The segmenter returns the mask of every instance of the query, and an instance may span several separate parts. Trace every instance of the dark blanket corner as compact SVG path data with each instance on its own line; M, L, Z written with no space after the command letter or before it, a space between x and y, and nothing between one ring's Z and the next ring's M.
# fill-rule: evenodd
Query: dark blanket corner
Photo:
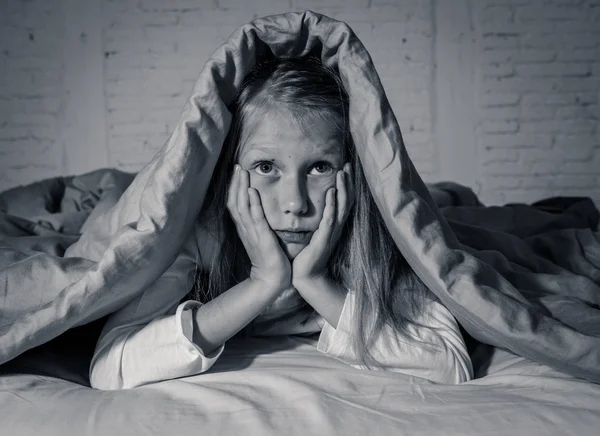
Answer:
M83 386L90 387L89 368L95 347L106 318L101 318L85 325L73 328L52 340L44 344L29 350L0 366L0 374L33 374L53 377L69 381Z

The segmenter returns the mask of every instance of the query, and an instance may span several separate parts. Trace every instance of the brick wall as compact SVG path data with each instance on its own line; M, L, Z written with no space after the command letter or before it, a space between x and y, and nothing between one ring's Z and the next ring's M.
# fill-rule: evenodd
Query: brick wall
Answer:
M478 12L477 22L480 28L479 60L480 74L479 97L479 123L476 130L478 140L480 183L483 198L500 203L507 201L529 201L551 195L591 195L600 204L600 130L597 126L600 113L600 1L557 0L547 1L486 0Z
M64 41L64 14L60 2L24 2L2 1L0 17L0 189L61 173L64 169L63 150L60 144L61 127L64 122L61 109L64 99L62 80L65 68L62 56Z
M410 153L424 180L450 179L473 186L485 202L532 201L547 195L589 195L600 202L600 131L596 128L600 82L600 31L596 30L600 17L599 1L493 0L407 0L245 0L88 0L83 4L74 0L0 0L3 12L0 29L0 189L59 174L74 174L110 165L131 171L138 170L163 144L178 119L184 103L204 62L232 31L252 18L292 10L312 9L349 23L371 54L402 129Z

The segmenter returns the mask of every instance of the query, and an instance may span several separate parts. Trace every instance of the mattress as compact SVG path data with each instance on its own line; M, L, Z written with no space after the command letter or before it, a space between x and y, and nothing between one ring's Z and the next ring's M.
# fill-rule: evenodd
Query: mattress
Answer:
M596 435L600 426L600 385L578 379L498 348L481 345L474 355L478 378L460 385L437 385L424 380L395 373L356 369L318 351L314 339L289 335L284 337L234 339L227 344L225 352L209 372L193 376L120 391L102 391L91 389L87 384L87 352L73 347L68 357L60 356L56 349L34 349L4 366L0 378L0 414L3 424L0 433L8 435L165 435L186 434L219 435L444 435Z

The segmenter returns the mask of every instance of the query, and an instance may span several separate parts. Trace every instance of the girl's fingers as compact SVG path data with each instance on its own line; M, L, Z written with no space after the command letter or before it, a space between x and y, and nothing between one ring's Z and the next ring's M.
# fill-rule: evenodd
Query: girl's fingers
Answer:
M267 238L272 231L266 219L258 191L256 189L249 186L249 175L247 171L242 170L242 182L240 185L240 191L244 191L239 194L241 199L240 202L242 221L246 231L253 239Z
M336 188L330 188L326 195L326 204L324 210L322 219L321 224L325 224L325 229L331 229L335 223L336 195ZM318 227L321 228L321 225Z
M248 231L251 226L252 226L250 214L250 207L248 191L249 185L249 176L246 170L240 168L239 172L239 176L240 180L238 188L237 206L241 221Z
M248 188L248 192L250 205L250 214L253 221L258 227L262 227L266 222L266 220L258 191L254 188Z
M350 163L347 163L344 167L346 184L347 192L347 202L346 213L350 210L353 205L355 197L354 185L353 184L352 169Z
M337 178L336 182L337 186L337 223L341 226L344 222L347 210L348 192L347 185L347 181L348 177L345 171L339 171L337 174Z
M237 164L231 179L227 197L227 207L234 220L235 221L239 220L239 215L237 209L238 196L239 186L239 174L237 170Z
M310 244L314 246L319 250L323 250L326 249L329 243L336 223L335 210L336 209L335 204L336 188L330 188L326 194L326 202L322 218L318 228L311 239Z

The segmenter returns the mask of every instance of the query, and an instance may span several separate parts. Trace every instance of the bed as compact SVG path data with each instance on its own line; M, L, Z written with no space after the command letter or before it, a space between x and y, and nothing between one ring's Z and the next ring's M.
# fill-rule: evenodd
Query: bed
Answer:
M503 349L478 342L469 337L476 379L454 386L439 385L395 373L355 369L316 350L315 339L301 336L235 339L228 342L225 353L208 373L119 391L101 391L90 388L88 371L94 345L104 321L104 317L69 330L48 342L24 352L0 367L0 415L2 419L2 435L55 435L76 434L99 435L159 435L193 432L224 435L243 434L269 435L406 434L417 435L596 434L600 424L600 385L572 376ZM72 225L79 226L102 209L105 200L116 192L125 190L136 175L112 169L104 169L81 175L49 179L0 193L5 244L11 236L38 250L60 256L76 237ZM543 214L554 227L595 226L598 220L598 211L589 199L556 197L530 205L519 204L485 208L470 189L454 183L436 183L428 186L440 209L453 222L472 222L493 212L496 217L528 212ZM26 236L8 232L8 223L16 221L16 215Z
M356 369L318 352L309 339L298 337L230 341L224 354L210 371L200 375L119 391L100 391L92 389L86 384L87 370L84 355L68 357L50 349L39 350L13 362L0 375L0 406L3 434L20 435L159 435L192 433L222 435L248 434L265 435L400 435L507 435L596 435L600 422L600 386L570 376L500 349L481 346L480 352L485 358L477 367L476 380L455 386L436 385L397 374Z

